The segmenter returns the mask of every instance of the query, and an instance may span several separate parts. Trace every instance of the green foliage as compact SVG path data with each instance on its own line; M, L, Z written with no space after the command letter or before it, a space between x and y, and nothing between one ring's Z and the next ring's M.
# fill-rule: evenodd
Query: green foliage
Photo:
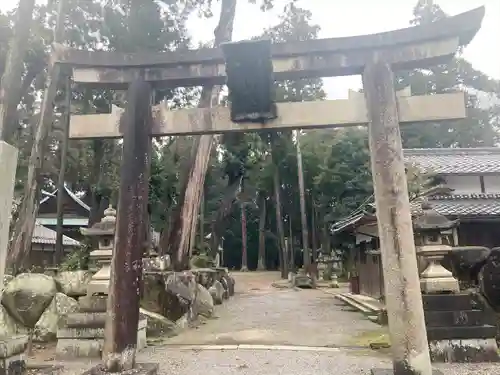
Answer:
M190 262L192 268L207 268L211 266L212 264L211 258L205 254L199 254L201 255L196 255L192 257Z
M245 134L235 133L225 135L215 140L204 185L204 235L210 233L218 222L219 237L224 237L224 258L227 264L240 268L242 246L241 204L246 205L249 269L255 268L257 263L259 216L261 202L266 201L267 213L265 227L266 263L270 268L277 265L277 236L273 187L274 172L279 172L282 201L282 218L287 235L296 249L301 247L300 212L295 138L290 131ZM211 17L214 0L137 0L134 4L129 0L71 0L67 20L66 44L81 49L124 51L167 51L186 48L191 41L185 22L191 14L196 13L203 17ZM354 211L373 194L372 188L366 128L306 130L299 134L304 172L306 203L310 232L312 227L312 211L316 213L315 234L318 239L316 245L328 244L321 232L322 228ZM451 92L466 89L468 119L442 124L411 124L402 128L403 143L406 148L491 146L498 142L500 83L475 69L459 55L449 63L426 69L396 72L396 89L411 85L413 95ZM39 109L39 96L46 83L46 65L53 37L57 0L36 7L24 75L26 81L19 109L19 129L16 142L20 152L17 186L21 188L25 181L28 159ZM167 137L153 142L149 201L152 225L157 231L168 230L170 214L177 208L183 180L192 157L193 137ZM119 178L121 144L113 139L100 142L93 141L70 141L66 179L72 189L110 197L116 194ZM312 14L294 1L286 1L277 24L258 37L267 36L274 42L307 41L318 37L319 26L312 23ZM72 100L72 113L92 113L109 112L111 104L123 106L123 95L106 90L83 91L75 88ZM322 100L326 97L321 78L276 83L276 101L293 101ZM63 92L62 87L57 97L55 123L45 155L44 187L52 190L59 168L59 149ZM198 101L199 88L173 90L159 90L155 96L156 102L166 100L172 108L191 107ZM431 1L418 1L411 24L424 24L446 17L446 13ZM3 72L9 41L12 34L12 14L0 14L0 73ZM412 197L419 195L434 183L432 176L419 174L409 167L408 173L409 189ZM70 270L87 266L83 249L69 255L62 267ZM266 9L282 4L267 0L248 0ZM204 253L209 240L198 238L196 248Z
M460 54L449 63L427 68L398 73L396 77L397 89L410 86L414 95L419 95L439 93L445 93L466 90L466 103L468 115L466 119L437 124L417 124L405 126L402 130L402 134L404 147L411 148L424 147L485 147L494 146L499 138L497 130L499 126L498 110L500 101L500 83L496 80L473 68L470 63L463 59ZM419 0L413 11L414 18L409 22L413 25L426 24L447 17L446 13L436 4L432 1L425 1Z
M74 250L65 257L59 268L60 271L66 271L87 270L89 267L90 255L90 246L83 245L78 248Z

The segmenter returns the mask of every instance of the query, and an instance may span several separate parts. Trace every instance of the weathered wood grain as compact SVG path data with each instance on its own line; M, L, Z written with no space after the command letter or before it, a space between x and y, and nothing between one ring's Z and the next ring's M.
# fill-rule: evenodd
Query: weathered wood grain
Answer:
M157 136L197 134L213 134L225 132L244 131L256 131L273 129L324 128L363 125L368 123L368 117L366 103L362 95L350 99L294 103L278 103L278 118L266 124L250 123L233 123L230 119L229 108L225 107L183 109L170 112L163 103L153 108L154 123L152 132L152 136ZM398 98L400 123L428 122L466 118L464 93L453 93L427 96L402 96ZM118 138L122 136L119 125L123 110L114 106L111 114L76 115L71 117L70 138L75 139L108 138Z

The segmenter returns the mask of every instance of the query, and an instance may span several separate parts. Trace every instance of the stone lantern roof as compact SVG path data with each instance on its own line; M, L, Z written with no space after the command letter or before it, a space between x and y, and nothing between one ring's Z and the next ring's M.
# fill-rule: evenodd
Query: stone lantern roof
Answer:
M422 212L418 216L413 217L413 227L415 231L419 232L433 230L445 230L453 228L457 226L460 220L450 220L433 209L429 202L425 201L421 203Z
M85 236L91 237L102 236L113 236L115 232L116 222L116 211L110 204L109 207L104 211L104 215L103 219L99 222L95 224L90 228L80 228L81 233Z

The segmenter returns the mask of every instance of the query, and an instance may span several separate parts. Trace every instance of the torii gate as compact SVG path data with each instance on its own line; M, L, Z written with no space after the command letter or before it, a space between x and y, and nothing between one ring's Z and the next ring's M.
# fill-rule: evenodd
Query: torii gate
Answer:
M236 131L333 127L369 124L369 140L382 258L394 369L381 372L399 375L432 375L429 355L414 244L399 124L466 118L463 93L409 97L396 97L393 82L393 70L421 68L445 62L452 58L460 45L470 42L480 28L485 11L483 7L430 24L372 35L314 40L305 42L270 44L260 41L227 44L221 48L151 54L124 54L113 52L85 52L60 47L56 65L72 66L73 81L80 85L129 90L127 109L114 108L111 114L72 116L69 133L72 139L106 138L124 137L121 182L118 209L118 219L110 291L110 298L104 359L119 362L120 371L134 367L139 304L138 281L141 276L141 250L144 210L147 202L148 168L151 136L222 133ZM364 97L354 96L347 100L273 104L272 99L272 76L278 80L363 74ZM231 109L223 107L169 111L164 104L150 108L151 88L203 85L222 85L227 83L233 104ZM249 86L239 74L237 64L251 66L256 69ZM252 108L241 106L249 98L259 102ZM238 57L246 50L254 51ZM260 87L251 86L256 80Z

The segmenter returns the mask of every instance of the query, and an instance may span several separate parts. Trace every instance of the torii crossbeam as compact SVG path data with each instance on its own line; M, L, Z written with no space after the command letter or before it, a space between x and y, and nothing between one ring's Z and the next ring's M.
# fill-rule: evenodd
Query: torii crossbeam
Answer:
M131 54L78 51L59 47L55 64L71 66L74 83L95 87L126 89L133 83L133 95L137 100L124 110L115 109L110 115L74 116L71 123L71 138L119 137L124 134L124 155L119 207L117 237L110 295L114 298L108 323L110 336L106 338L107 358L118 358L123 370L131 369L134 363L139 296L135 295L137 270L132 270L129 263L140 264L139 239L135 232L141 228L138 221L127 216L131 212L138 213L145 204L144 199L132 202L130 192L124 181L129 181L141 197L145 196L147 166L127 168L127 163L134 163L134 151L143 155L147 136L218 133L222 132L342 126L368 124L374 185L393 359L393 375L432 375L422 304L399 127L399 123L465 118L463 94L454 94L396 98L392 76L395 70L421 68L446 62L454 56L459 47L471 41L480 27L486 9L482 7L465 13L429 24L383 33L363 36L315 40L305 42L274 44L270 49L274 78L278 80L363 74L364 98L354 97L348 100L290 104L286 103L277 105L277 117L261 123L233 123L227 108L181 110L169 113L163 105L153 109L154 119L145 119L146 108L139 107L138 89L143 95L148 92L144 80L154 88L222 84L226 83L226 68L223 49L218 48L153 54ZM133 307L136 312L122 311L120 305ZM140 140L137 147L132 137ZM127 244L122 249L117 243ZM131 204L135 205L133 211L129 210Z

